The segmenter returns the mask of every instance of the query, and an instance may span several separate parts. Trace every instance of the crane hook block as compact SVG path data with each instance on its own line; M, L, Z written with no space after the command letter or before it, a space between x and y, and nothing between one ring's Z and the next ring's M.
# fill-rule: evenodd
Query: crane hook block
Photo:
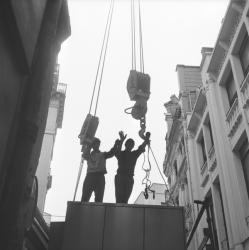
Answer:
M80 140L80 144L83 145L89 145L92 141L95 135L99 122L99 121L98 117L94 116L90 115L92 114L87 114L86 118L81 129L81 131L78 137Z
M132 108L131 114L133 118L139 120L144 117L147 112L147 101L142 98L143 99L138 99L135 104Z
M130 99L130 100L135 101L142 98L143 99L148 100L150 96L150 76L141 72L139 72L135 70L130 70L130 74L127 83L127 89Z

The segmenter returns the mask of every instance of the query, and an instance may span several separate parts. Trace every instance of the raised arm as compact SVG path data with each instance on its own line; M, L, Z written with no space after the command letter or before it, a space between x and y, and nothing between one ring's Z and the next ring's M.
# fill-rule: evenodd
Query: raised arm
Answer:
M92 146L91 144L87 145L82 145L82 150L81 148L83 158L86 160L89 160L90 156L90 153Z
M115 142L114 146L110 149L111 150L107 152L103 152L104 155L106 159L109 158L113 157L116 153L117 151L118 146L119 148L120 141L117 139Z
M111 149L110 151L106 152L104 152L105 157L106 159L109 158L113 157L114 155L117 156L118 156L121 151L123 142L125 139L127 135L124 135L123 131L120 131L119 134L120 139L118 139L116 140L114 145Z
M137 153L137 157L142 153L145 151L145 147L150 144L150 134L151 133L147 132L145 138L143 142L138 148L136 151Z
M124 135L123 131L120 131L119 134L120 139L118 140L119 142L117 145L116 149L115 150L115 156L118 156L120 153L121 152L123 143L127 136L127 134Z

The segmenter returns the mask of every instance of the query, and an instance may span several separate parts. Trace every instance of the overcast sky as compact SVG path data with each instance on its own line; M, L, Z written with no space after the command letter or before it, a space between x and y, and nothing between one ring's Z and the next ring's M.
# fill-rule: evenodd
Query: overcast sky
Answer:
M229 0L200 0L196 1L182 0L163 1L147 0L141 1L144 48L145 72L151 76L151 96L148 102L147 127L151 134L151 145L161 169L163 164L166 146L165 142L166 128L164 103L168 101L172 94L178 95L178 84L175 69L177 64L194 65L200 65L202 47L213 47L215 43ZM53 178L52 188L48 192L45 211L54 215L65 215L67 201L72 200L80 161L80 145L77 137L80 131L83 122L88 112L92 90L96 73L109 5L109 1L98 1L70 0L69 5L72 33L71 37L64 43L59 54L60 74L59 81L68 84L65 104L64 117L62 129L58 130L53 154L53 158L51 166ZM137 133L139 129L139 122L128 115L124 113L124 109L133 105L126 91L126 84L131 66L131 46L130 1L116 0L114 9L112 25L103 78L97 115L100 121L96 136L101 139L101 151L109 150L118 136L118 131L122 130L136 140L136 147L142 142ZM107 170L104 202L115 202L114 185L114 178L117 168L116 158L107 160ZM134 190L129 201L132 204L144 188L141 183L145 173L141 170L143 158L142 155L136 165ZM152 168L151 175L151 182L163 182L151 157ZM85 164L77 195L77 200L81 199L82 185L85 175L86 166ZM59 219L54 216L53 220Z

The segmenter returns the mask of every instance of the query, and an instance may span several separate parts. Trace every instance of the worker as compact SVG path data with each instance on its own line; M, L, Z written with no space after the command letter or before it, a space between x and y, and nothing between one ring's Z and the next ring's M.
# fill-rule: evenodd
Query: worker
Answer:
M126 140L125 145L125 149L126 150L122 151L122 145L127 135L125 135L121 130L119 133L120 139L118 144L116 148L115 149L115 155L118 161L118 166L117 173L115 177L115 189L116 203L128 203L129 198L132 192L134 181L133 177L134 175L134 171L137 159L145 150L146 144L147 146L150 142L150 134L148 133L144 140L144 142L139 146L137 150L132 150L135 144L133 139L130 138Z
M81 201L84 202L88 202L90 199L92 193L94 192L95 196L95 202L102 202L103 200L104 191L105 187L105 174L107 173L106 168L106 159L110 158L114 156L115 149L118 144L118 139L115 143L112 149L108 152L102 152L99 150L100 144L100 139L96 138L94 138L92 143L90 145L88 151L85 156L85 158L87 161L87 173L84 181Z

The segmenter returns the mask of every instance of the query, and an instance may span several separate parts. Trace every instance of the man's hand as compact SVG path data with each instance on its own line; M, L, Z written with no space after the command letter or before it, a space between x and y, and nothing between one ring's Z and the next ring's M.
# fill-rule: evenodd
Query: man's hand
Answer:
M119 132L120 140L123 141L126 139L127 135L127 134L124 135L123 131L121 131Z
M145 136L145 139L144 139L147 145L150 145L150 134L151 136L150 132L147 132Z

